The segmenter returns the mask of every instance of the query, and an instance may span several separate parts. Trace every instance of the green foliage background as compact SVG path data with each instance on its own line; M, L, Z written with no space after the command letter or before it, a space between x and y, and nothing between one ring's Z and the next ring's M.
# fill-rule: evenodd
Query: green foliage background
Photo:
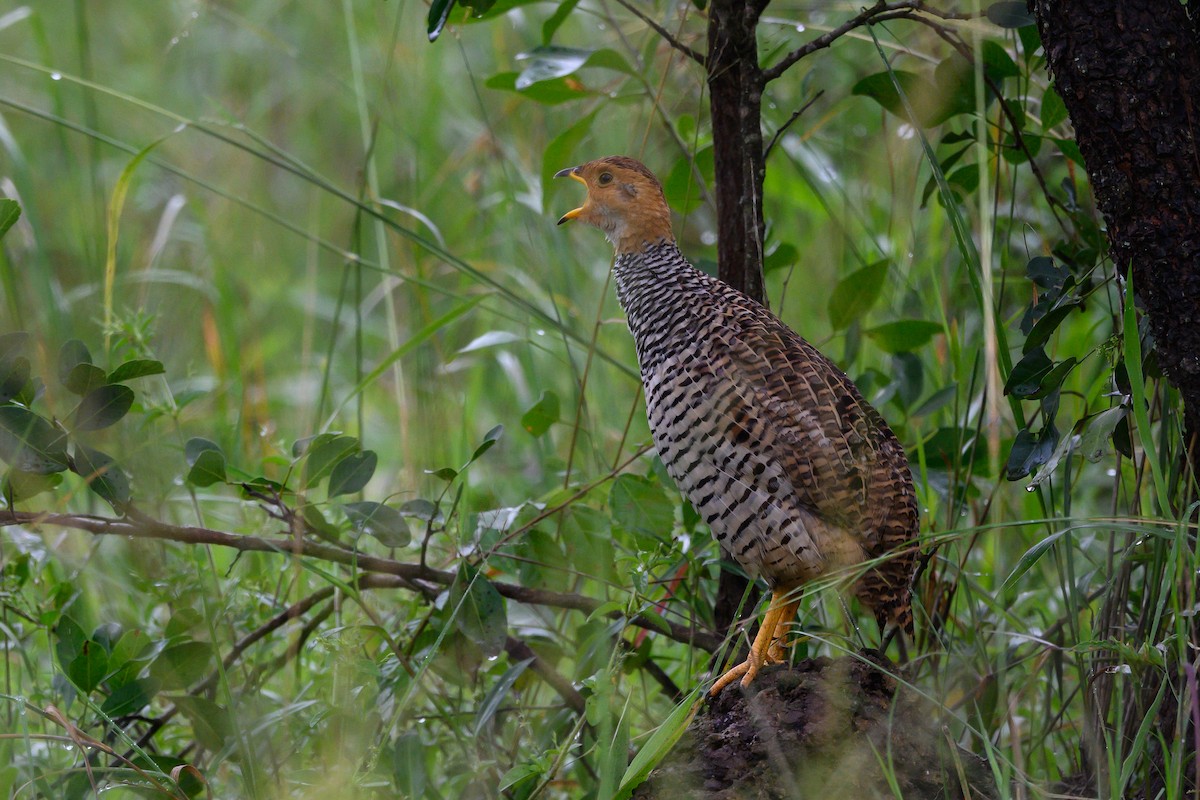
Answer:
M685 251L703 268L714 261L711 145L702 72L618 4L499 2L478 21L456 7L436 44L426 41L428 7L413 3L79 3L0 5L0 188L21 207L0 251L0 333L29 332L20 352L45 389L28 408L69 428L74 465L33 486L10 473L4 508L67 515L57 524L6 524L0 536L4 706L0 708L0 786L7 797L145 796L342 797L606 797L681 727L709 664L708 642L718 553L649 450L633 350L608 279L610 249L597 232L552 224L579 200L579 186L551 182L554 171L612 152L639 156L663 178ZM1162 778L1169 798L1182 789L1183 745L1143 723L1183 696L1169 681L1190 637L1194 565L1177 520L1185 513L1175 398L1137 336L1139 320L1106 249L1060 100L1049 90L1034 31L979 21L946 24L978 55L978 69L929 28L899 20L848 35L771 84L764 106L767 139L821 91L771 152L766 187L769 303L783 319L837 360L890 421L913 458L925 531L913 683L945 717L949 736L991 762L1002 797L1076 773L1082 747L1099 754L1111 797ZM347 556L264 551L80 531L81 514L117 518L134 518L283 542L305 538ZM57 377L71 340L80 340L108 383L134 389L132 407L93 432L70 428L80 396ZM760 27L760 58L770 63L856 12L779 1ZM834 591L813 591L801 615L799 656L857 650L861 638ZM701 51L705 24L697 8L659 2L645 12ZM110 454L134 504L79 463L83 447ZM365 555L434 571L384 582ZM110 371L129 361L161 362L164 372L115 381Z

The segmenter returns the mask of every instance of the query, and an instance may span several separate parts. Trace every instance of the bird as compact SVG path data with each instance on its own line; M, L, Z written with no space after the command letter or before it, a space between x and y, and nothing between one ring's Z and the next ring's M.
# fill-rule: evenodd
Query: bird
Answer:
M714 696L738 679L747 688L764 665L786 661L786 634L797 611L803 586L822 576L861 572L854 585L855 596L874 613L884 643L887 627L913 635L911 597L919 519L912 477L904 449L881 415L837 366L760 303L691 265L677 245L661 183L643 163L625 156L608 156L557 172L555 178L571 178L586 185L585 203L561 216L558 225L574 220L601 229L615 248L613 270L617 295L633 335L653 441L669 475L706 523L722 549L753 579L761 577L771 591L771 599L746 659L717 678L709 692Z

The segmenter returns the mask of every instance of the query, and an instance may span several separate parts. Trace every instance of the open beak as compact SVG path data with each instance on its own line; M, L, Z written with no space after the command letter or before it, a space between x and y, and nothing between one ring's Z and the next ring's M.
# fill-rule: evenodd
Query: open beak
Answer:
M554 176L555 178L570 177L584 184L586 188L587 182L577 173L578 167L571 167L557 172ZM558 226L569 220L574 219L584 212L582 206L565 213L558 221Z

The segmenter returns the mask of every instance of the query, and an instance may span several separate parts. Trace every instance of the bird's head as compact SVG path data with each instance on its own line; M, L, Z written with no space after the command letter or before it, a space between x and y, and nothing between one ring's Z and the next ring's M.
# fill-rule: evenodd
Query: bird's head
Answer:
M564 214L558 221L560 225L569 220L577 220L601 228L619 253L634 252L663 241L674 241L669 211L661 185L653 173L638 161L624 156L609 156L557 172L555 177L570 177L584 184L588 193L583 205Z

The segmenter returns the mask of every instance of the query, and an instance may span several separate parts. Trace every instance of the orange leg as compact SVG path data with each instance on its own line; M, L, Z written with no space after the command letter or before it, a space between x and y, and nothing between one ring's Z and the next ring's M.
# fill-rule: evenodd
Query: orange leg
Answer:
M714 696L727 686L740 677L742 687L748 686L764 664L779 663L784 660L784 645L782 639L782 633L788 621L795 615L799 602L798 598L790 598L787 590L775 589L772 598L746 661L732 668L718 679L710 691Z

